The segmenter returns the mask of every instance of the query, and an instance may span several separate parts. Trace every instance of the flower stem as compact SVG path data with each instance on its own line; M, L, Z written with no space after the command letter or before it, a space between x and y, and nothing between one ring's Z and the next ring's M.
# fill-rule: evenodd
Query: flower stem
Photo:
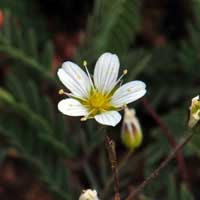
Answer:
M130 200L134 198L139 192L147 186L150 182L151 181L158 176L159 176L161 170L170 162L183 147L188 143L196 132L195 131L191 131L193 132L189 133L183 141L183 142L176 146L176 147L168 156L150 175L139 185L136 189L132 191L126 199L126 200Z
M144 106L147 111L155 121L158 125L162 131L163 134L166 138L173 149L175 149L177 145L177 143L169 129L163 122L156 111L154 109L149 103L146 98L143 98L142 101ZM190 189L190 185L189 178L185 161L183 155L182 151L178 151L176 155L176 158L180 172L182 178L185 182L188 188L189 189Z
M131 150L121 159L123 160L119 161L118 168L119 173L121 170L127 162L131 156L132 154L133 156L133 151ZM110 187L114 180L114 176L112 175L107 181L102 193L103 193L103 197L106 196L106 195L108 192L110 188Z
M117 159L115 147L115 142L108 136L106 136L105 139L106 146L108 153L109 160L110 162L113 175L114 179L114 188L115 196L114 200L120 200L119 185L119 175L117 163Z

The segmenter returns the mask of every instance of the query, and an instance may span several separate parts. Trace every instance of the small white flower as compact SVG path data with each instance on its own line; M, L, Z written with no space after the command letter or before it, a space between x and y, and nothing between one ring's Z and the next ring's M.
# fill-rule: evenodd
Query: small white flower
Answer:
M109 53L105 53L99 57L95 66L93 80L89 74L85 61L84 64L87 74L83 71L80 67L73 63L68 61L63 63L61 68L59 68L58 73L59 78L64 85L72 92L70 93L65 93L62 89L60 93L68 94L66 95L71 98L69 98L62 100L58 103L58 107L59 111L66 115L73 116L85 116L81 118L82 121L86 120L90 118L94 118L98 122L105 125L115 126L121 121L121 116L118 111L122 109L125 105L130 103L142 97L146 92L146 85L141 81L132 81L122 85L122 86L119 85L123 76L128 72L125 69L122 76L117 80L120 64L117 55Z
M191 129L200 119L200 102L199 95L195 97L192 99L191 105L189 109L190 109L190 113L189 120L188 124Z
M96 190L86 189L88 190L83 190L82 194L80 195L79 200L99 200L99 198L98 198Z
M122 141L126 147L131 149L133 150L139 146L140 146L143 137L141 127L138 118L136 117L136 113L134 109L131 109L125 108L124 120L123 121L121 135Z

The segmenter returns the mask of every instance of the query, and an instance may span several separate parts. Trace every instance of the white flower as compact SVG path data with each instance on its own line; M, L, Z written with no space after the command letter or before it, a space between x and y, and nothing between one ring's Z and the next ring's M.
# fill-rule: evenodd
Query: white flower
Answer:
M195 97L192 99L191 105L189 109L190 109L190 113L189 120L188 124L191 129L200 119L200 102L199 95Z
M99 198L98 198L96 190L86 189L88 190L83 190L82 194L80 195L79 200L99 200Z
M125 108L124 120L123 121L121 135L122 141L126 147L131 149L133 150L139 146L140 146L143 137L141 127L138 118L136 117L136 113L134 109L131 109Z
M59 68L58 73L59 78L64 85L72 92L70 93L65 93L61 89L61 93L67 94L69 98L62 100L58 103L58 108L63 114L71 116L85 116L80 119L83 121L93 117L98 122L105 125L115 126L121 121L121 116L118 111L122 109L125 105L134 101L138 99L143 96L146 92L146 85L141 81L132 81L122 85L122 86L119 85L123 76L128 72L125 69L122 76L117 80L120 64L117 55L109 53L105 53L99 57L95 66L93 80L92 79L87 69L86 62L84 65L86 69L87 75L80 67L73 63L68 61L63 63L61 68Z

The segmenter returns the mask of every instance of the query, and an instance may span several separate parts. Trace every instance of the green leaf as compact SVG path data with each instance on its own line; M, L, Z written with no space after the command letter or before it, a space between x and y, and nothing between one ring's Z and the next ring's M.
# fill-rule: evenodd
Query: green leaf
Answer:
M27 99L25 94L25 90L24 90L22 82L19 81L18 77L13 74L11 74L7 77L6 84L8 88L9 88L10 92L15 98L18 101L20 101L26 104L27 104Z
M10 12L9 10L5 10L4 13L4 24L2 30L3 42L8 45L11 44L12 40L11 39L11 17Z
M38 59L38 55L37 42L36 36L33 30L32 29L28 31L28 38L27 51L28 51L30 56L37 60Z
M14 99L12 95L3 88L0 88L0 99L6 102L13 103L14 101Z
M25 89L24 89L26 93L25 93L28 103L28 104L31 108L33 110L37 113L41 114L42 112L43 105L42 107L41 102L41 97L40 97L38 89L36 85L33 81L27 81L27 82L24 86Z
M42 56L42 63L45 68L49 70L47 71L52 71L52 69L53 56L54 50L53 45L49 40L45 45Z

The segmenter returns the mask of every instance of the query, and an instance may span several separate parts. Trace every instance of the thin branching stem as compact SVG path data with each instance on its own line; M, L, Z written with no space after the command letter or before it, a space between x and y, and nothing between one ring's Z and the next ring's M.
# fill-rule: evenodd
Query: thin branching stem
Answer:
M163 134L166 138L173 149L175 149L177 147L177 143L169 129L161 119L157 113L154 109L149 103L146 98L143 98L142 100L144 107L151 116L155 121L162 131ZM176 159L178 163L178 165L180 172L182 178L185 182L189 190L190 188L189 178L185 161L181 150L179 151L178 151L176 155Z
M160 172L177 154L192 138L196 132L195 131L191 131L193 132L190 132L180 144L176 146L176 147L168 156L150 175L134 190L132 191L126 199L127 200L133 200L135 196L141 192L152 180L158 176L159 176Z

